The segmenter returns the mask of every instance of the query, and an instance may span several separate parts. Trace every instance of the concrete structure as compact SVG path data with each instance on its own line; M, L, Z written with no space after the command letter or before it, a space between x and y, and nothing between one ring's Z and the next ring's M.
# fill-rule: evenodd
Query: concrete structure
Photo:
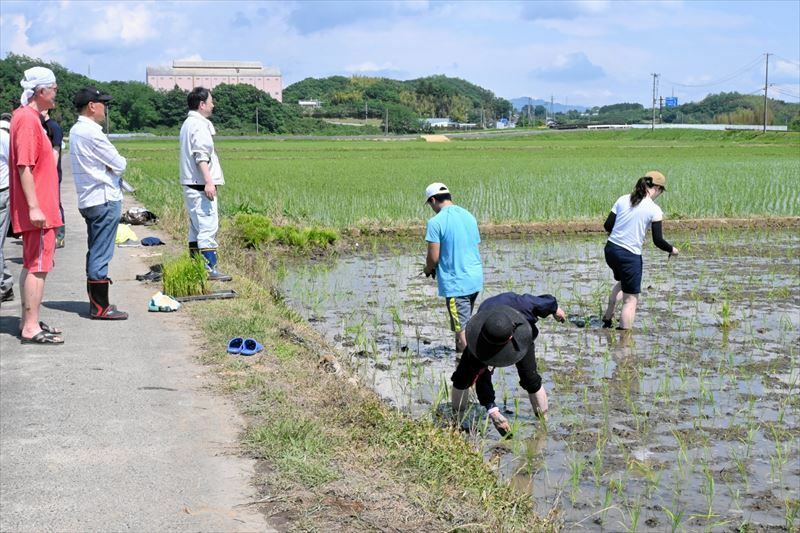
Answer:
M266 68L259 62L225 61L173 61L172 67L147 67L147 84L158 90L171 90L176 86L187 91L199 86L213 90L218 84L249 84L265 92L278 101L282 101L282 78L279 68Z
M423 121L425 126L433 128L448 128L457 127L457 123L456 123L449 118L427 118Z

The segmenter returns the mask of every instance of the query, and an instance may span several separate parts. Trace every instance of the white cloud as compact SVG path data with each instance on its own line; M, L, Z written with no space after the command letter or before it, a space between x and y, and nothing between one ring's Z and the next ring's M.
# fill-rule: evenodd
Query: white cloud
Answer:
M367 61L359 64L355 64L344 67L344 70L350 72L366 72L387 71L398 70L392 63L388 62L379 65L371 61Z
M158 35L155 15L149 8L147 4L119 3L101 6L105 17L100 23L93 27L93 31L87 32L89 37L99 41L115 41L119 40L126 45L134 44L149 40Z
M787 61L782 59L774 59L771 63L770 69L774 74L791 77L796 77L800 76L800 63Z
M56 39L47 40L34 44L31 43L28 36L28 32L33 25L33 21L28 21L25 15L21 14L5 15L0 20L0 27L5 41L6 34L11 31L11 38L8 42L3 44L3 51L38 58L56 58L60 57L59 52L60 47Z

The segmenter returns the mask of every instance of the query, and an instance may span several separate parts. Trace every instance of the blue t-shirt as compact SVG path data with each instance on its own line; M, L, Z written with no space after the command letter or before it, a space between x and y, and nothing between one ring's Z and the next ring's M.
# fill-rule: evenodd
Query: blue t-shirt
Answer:
M440 243L440 256L436 272L437 276L439 296L445 297L466 296L481 291L483 286L483 269L478 247L480 236L476 219L466 210L456 205L448 205L428 221L425 240L432 243Z

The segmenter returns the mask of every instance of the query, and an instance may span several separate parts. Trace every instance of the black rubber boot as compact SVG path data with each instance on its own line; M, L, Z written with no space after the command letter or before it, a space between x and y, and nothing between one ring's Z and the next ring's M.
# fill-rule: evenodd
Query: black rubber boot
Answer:
M110 279L98 280L87 279L87 289L90 301L90 315L92 319L107 320L125 320L129 317L127 312L117 310L116 305L109 305L109 285L112 283Z
M196 257L200 252L197 241L190 241L188 244L189 253L192 258Z

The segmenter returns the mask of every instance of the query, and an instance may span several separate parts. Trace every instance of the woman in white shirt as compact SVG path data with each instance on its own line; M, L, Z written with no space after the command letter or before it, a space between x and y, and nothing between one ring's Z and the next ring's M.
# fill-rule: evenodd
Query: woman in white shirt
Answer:
M642 267L642 247L648 227L652 230L653 244L672 255L677 255L680 251L663 239L662 230L663 213L661 209L654 201L666 188L666 177L658 171L650 171L638 180L633 193L620 197L613 206L604 224L609 237L604 251L606 262L613 272L616 282L610 295L607 309L603 318L603 327L610 329L617 302L622 299L623 305L618 329L627 330L632 328L641 287Z

